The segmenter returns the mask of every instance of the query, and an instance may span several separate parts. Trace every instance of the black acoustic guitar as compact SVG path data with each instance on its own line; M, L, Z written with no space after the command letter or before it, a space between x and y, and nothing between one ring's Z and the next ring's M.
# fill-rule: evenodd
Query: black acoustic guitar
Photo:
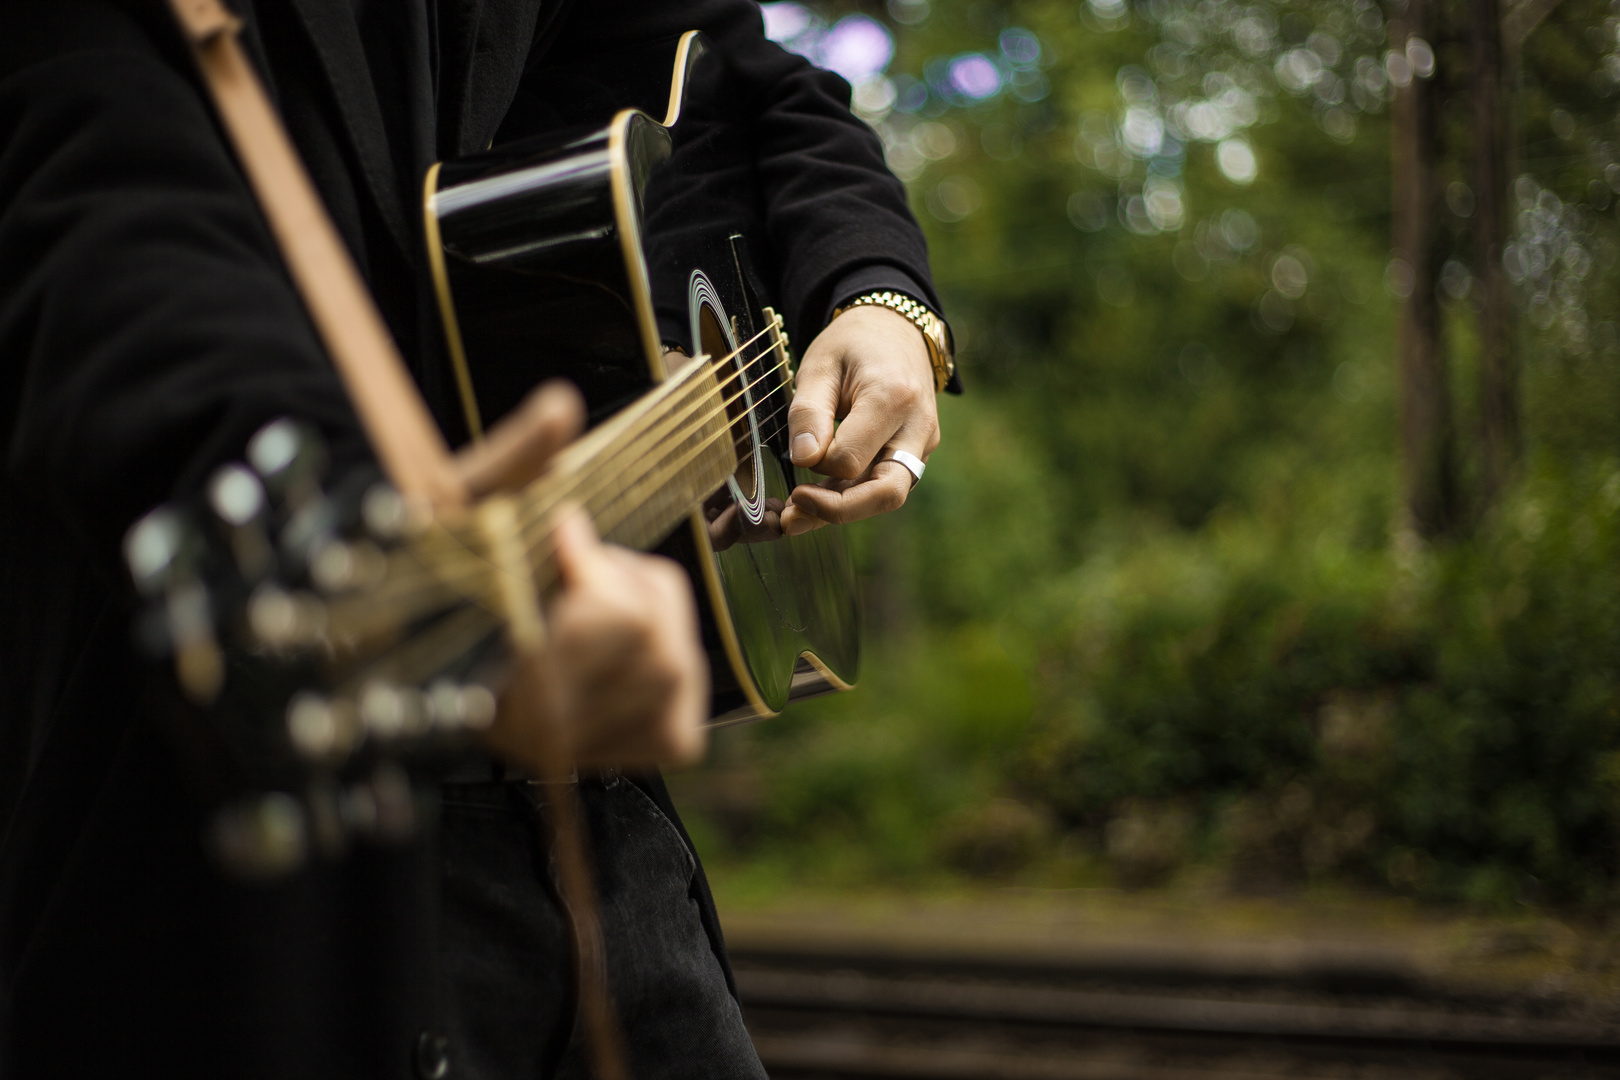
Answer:
M275 421L251 440L246 462L222 467L209 484L205 507L162 507L135 524L125 542L132 577L148 601L138 632L148 649L173 664L186 713L205 717L182 733L222 805L213 842L226 864L246 874L275 873L299 864L311 848L341 849L346 836L411 828L410 771L467 745L464 732L488 725L509 670L507 635L513 581L544 591L555 578L551 534L560 506L583 505L607 540L673 555L692 573L713 668L715 724L772 715L793 700L852 686L859 662L859 600L851 561L838 529L784 538L777 518L794 484L815 479L788 462L786 413L793 385L784 322L770 304L771 267L751 264L747 237L760 235L746 132L730 121L725 66L697 32L675 45L673 79L642 91L668 93L664 119L592 92L589 72L556 71L582 115L561 117L551 134L432 169L423 201L430 259L467 428L475 438L545 378L569 378L586 394L593 426L526 489L454 514L419 519L386 483L356 476L325 490L319 441L294 421Z
M816 480L788 461L786 414L792 383L781 319L770 305L768 280L751 261L748 239L761 234L747 133L725 115L732 102L723 63L698 32L690 32L676 46L673 79L654 84L669 101L662 123L636 108L619 111L608 126L575 127L434 168L428 175L424 208L430 260L467 425L474 434L509 409L543 377L565 377L583 389L593 416L608 417L669 376L676 360L702 355L725 399L739 466L661 549L686 564L702 598L714 676L716 715L719 720L771 715L790 700L852 685L858 664L858 593L843 539L834 529L786 540L773 524L794 483ZM603 99L588 92L589 75L560 67L549 75L564 84L549 98L577 102L576 113L603 108ZM614 500L635 499L640 479L627 472L603 481ZM645 544L647 536L607 526L605 535L625 543Z

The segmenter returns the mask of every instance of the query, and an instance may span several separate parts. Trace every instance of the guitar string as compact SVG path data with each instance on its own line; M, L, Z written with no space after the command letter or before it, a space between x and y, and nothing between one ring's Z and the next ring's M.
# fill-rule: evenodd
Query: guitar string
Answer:
M485 567L495 569L485 554L457 539L458 555L466 556L450 573L436 572L418 563L416 568L418 578L428 590L443 582L456 590L460 597L485 609L498 620L498 603L492 603L490 588L472 590L457 587L457 579L465 580ZM655 462L654 467L664 466L654 481L655 486L662 486L671 477L676 475L709 446L728 433L728 429L721 429L688 448L679 460L666 459ZM620 514L605 510L594 517L600 531L607 533L626 521L646 504L626 506ZM527 548L531 563L538 554L543 561L554 554L556 527L552 526L539 535ZM616 499L607 506L624 505Z
M642 431L630 433L626 441L600 462L604 468L617 458L632 450L644 447L649 437L662 438L671 429L684 421L691 410L702 407L704 403L700 401L687 407L686 413L674 412L657 418L652 426ZM726 355L708 361L706 371L679 376L694 381L704 375L716 372L743 354L746 349L771 331L774 324L758 332ZM749 358L724 379L717 380L715 389L722 390L731 382L747 373L748 369L775 348L774 342L769 348ZM756 380L743 389L744 394L761 380ZM736 400L735 396L724 403L728 406Z
M662 431L656 438L640 438L627 445L604 464L630 453L636 453L635 464L645 466L632 476L625 469L614 473L604 468L591 476L582 476L580 482L551 499L549 505L531 507L531 524L544 519L562 499L570 498L582 501L589 508L589 500L617 481L621 489L606 502L594 508L594 515L601 522L609 509L630 495L634 489L646 486L647 479L666 458L649 452L658 442L677 445L701 433L703 424L724 412L751 389L781 369L784 361L778 361L735 394L725 399L694 420L685 419L683 430L673 437ZM696 455L696 451L707 447L724 434L736 438L729 421L726 426L701 442L672 470L665 468L653 486L658 487L685 467ZM713 400L705 393L698 401L685 405L676 416L693 413ZM589 494L581 498L580 491L587 479L595 481ZM543 534L530 544L531 553L546 538ZM744 372L740 371L720 384L733 381ZM750 360L750 366L760 358ZM674 425L665 422L666 429Z
M396 648L361 664L359 669L341 680L346 685L363 685L378 669L392 665L395 681L420 682L445 670L445 664L420 661L411 664L408 653L404 656ZM461 628L463 640L473 644L502 623L498 598L490 595L495 589L488 589L475 592L462 592L463 599L488 617L488 624L481 630L472 626ZM725 431L716 431L697 445L688 449L685 459L689 460L718 439ZM629 507L625 515L618 518L603 514L597 521L606 523L603 532L611 530L640 507ZM685 467L686 461L674 462L664 473L669 474ZM543 541L554 541L555 528L545 534ZM547 557L555 550L555 544L551 542ZM487 562L484 556L473 553L475 558Z
M631 454L640 459L707 402L699 400L671 412L653 416L648 426L625 433L618 442L609 444L604 455L589 469L568 480L560 491L547 493L556 499L579 497L582 486L600 477L602 483L611 483L615 478L613 464ZM707 362L706 369L676 376L693 385L733 360L774 328L774 324L758 332L728 354ZM519 509L519 524L525 529L551 508L540 500L524 499L530 504ZM723 391L726 386L747 372L768 350L747 360L741 368L715 384L715 389ZM675 391L676 396L688 392L688 387L682 386ZM727 407L736 400L735 396L724 403ZM758 384L757 378L744 392ZM584 496L587 501L596 491Z
M444 566L445 557L440 557L438 566L430 570L420 559L411 559L409 573L396 562L390 574L389 594L383 602L390 607L416 613L400 615L399 621L418 616L424 609L414 603L424 592L441 592L447 588L457 595L466 596L466 590L457 586L478 569L469 562L463 570ZM474 562L487 564L488 560L479 552L477 545L464 536L474 527L464 522L449 523L438 519L430 523L429 532L422 539L430 543L433 534L452 544ZM671 425L666 416L657 426L632 433L601 459L595 472L611 481L614 477L599 467L638 450L638 460L647 461L649 435L662 435L658 428L668 429ZM577 496L584 481L592 477L586 472L578 477L555 498ZM768 332L769 327L732 353L712 363L713 368L733 359L749 344ZM530 519L525 529L555 505L555 501L527 514ZM750 388L782 366L780 362L744 389ZM740 394L726 400L719 408L711 410L711 416L736 400ZM742 372L736 372L716 385L722 386L735 380ZM745 367L751 367L760 357L749 358ZM379 613L373 613L374 617L365 622L382 621ZM685 377L695 381L701 375L693 373ZM690 413L695 406L687 405L683 411ZM532 550L535 541L525 545ZM699 401L695 407L701 407L704 401Z
M654 459L654 466L663 465L662 474L654 479L654 486L661 487L669 477L680 472L709 445L718 440L723 433L729 430L729 425L688 449L681 460ZM628 506L622 513L611 513L611 508L623 500L618 496L602 506L596 516L597 525L605 533L617 527L644 507L645 503ZM492 625L498 624L499 616L487 601L487 597L469 593L463 589L455 590L463 600L486 612L493 621ZM531 561L535 551L542 547L548 548L541 557L548 558L555 550L554 538L555 530L551 528L531 546ZM418 565L418 570L432 588L441 584L430 571ZM463 546L465 551L474 560L487 563L487 559L475 550ZM373 669L389 660L386 654L364 666ZM780 362L761 376L765 378L780 367ZM468 560L466 571L456 576L464 577L473 570ZM644 470L638 480L644 480L651 470ZM779 407L772 415L781 412ZM396 596L395 603L402 599Z
M656 440L642 440L640 444L627 446L616 457L623 457L634 452L636 463L653 462L637 474L627 478L623 471L617 474L600 473L592 491L585 497L587 501L617 481L621 482L622 489L607 502L593 508L593 512L599 513L615 502L629 496L644 479L659 458L654 448L646 444ZM702 424L721 412L742 395L738 394L691 423L687 429L662 440L676 445L700 432ZM560 496L546 505L535 505L529 509L530 525L547 515L562 498L578 498L580 492L576 489ZM751 439L746 433L743 437L749 440L748 448L737 456L737 470L744 468L753 460L755 452ZM779 406L771 412L755 418L757 423L766 423L780 415L786 406ZM749 387L756 385L778 369L774 368L768 370ZM732 424L728 421L726 430L732 430ZM733 434L734 448L737 437Z
M475 544L459 534L473 527L459 522L455 526L436 520L430 527L471 558L459 568L438 568L438 573L421 566L423 584L415 588L405 581L392 599L399 604L406 604L415 592L432 588L441 582L453 588L480 568L472 564L491 565ZM605 466L629 453L636 453L636 460L648 465L629 480L633 484L644 483L648 475L657 468L662 459L648 453L649 444L661 440L672 425L671 419L678 423L683 414L691 414L713 399L704 394L699 401L682 406L680 410L660 420L664 432L650 430L637 433L602 460L601 465ZM580 497L581 489L590 481L593 489L585 497L586 502L616 480L623 481L627 470L612 473L604 467L580 474L560 492L549 493L546 502L525 508L526 522L523 529L525 533L564 499ZM778 361L741 390L715 406L694 424L689 424L680 439L690 438L694 427L724 411L750 389L782 368L784 361ZM671 469L664 469L658 480L660 485L687 465L698 452L714 442L723 434L732 434L729 422L726 427L703 441ZM549 530L524 544L531 557L549 538ZM621 500L621 494L603 505L595 516L600 524L603 512ZM733 382L745 372L737 371L717 385ZM762 353L747 362L750 367L767 353ZM609 529L625 519L611 521Z
M615 463L629 457L636 463L644 462L658 445L689 438L710 421L784 366L785 361L778 361L729 397L723 397L719 404L709 408L713 400L708 387L697 385L690 388L697 391L696 399L687 402L656 418L647 428L632 433L589 471L582 471L560 491L546 494L554 499L572 498L587 502L604 487L624 479L625 468L614 469ZM751 372L751 368L768 354L768 350L753 357L731 374L715 383L713 389L723 391L725 387ZM551 506L535 501L521 515L525 527L550 512ZM709 364L709 373L742 351ZM752 456L751 445L746 455L739 452L739 462ZM580 489L588 484L595 489L582 496ZM696 384L700 374L686 377ZM708 411L694 418L694 414L707 407ZM734 447L739 438L734 432ZM727 430L734 430L728 421Z
M593 508L595 518L600 525L605 524L604 531L608 531L627 520L632 519L640 510L644 502L631 504L622 514L614 517L612 510L635 496L638 491L650 486L655 490L663 488L669 479L679 474L710 444L716 441L730 428L716 432L692 448L676 466L649 480L649 475L660 459L654 458L652 467L643 470L631 483L612 495L609 500ZM741 461L752 460L753 452L751 448Z
M705 395L699 400L687 405L679 412L663 417L655 427L634 433L603 459L603 466L634 451L642 462L648 460L649 444L665 437L670 429L695 410L702 407L709 396ZM447 586L465 597L466 590L457 588L457 579L464 579L476 569L468 562L466 570L434 573L418 564L420 586L414 586L410 580L396 580L389 606L410 607L413 599L422 591ZM488 561L475 546L457 534L462 530L437 523L442 536L452 542L474 561L488 565ZM739 392L712 409L699 423L711 418L782 367L786 361L779 361L762 373ZM709 372L714 371L734 360L773 328L769 325L730 352L708 363ZM774 342L770 348L752 356L725 378L716 382L716 390L734 382L777 347ZM679 472L697 453L719 437L719 432L703 442L672 468L665 469L659 480L660 486L667 477ZM581 487L592 474L582 474L556 498L577 496ZM606 469L591 470L600 481L597 488L617 478ZM624 496L620 495L600 507L597 517L599 525L609 516L604 513ZM525 545L531 555L550 537L544 533ZM780 404L772 412L756 419L755 423L767 423L781 413L786 404ZM623 523L638 508L632 507L629 513L608 521L607 530ZM530 510L529 517L544 516L555 503ZM739 464L745 463L753 457L752 445L740 458ZM642 470L634 479L638 483L646 480L651 468ZM781 387L768 390L766 396L776 393ZM686 377L694 380L700 376L695 373ZM682 438L690 438L690 426Z
M677 458L644 454L639 456L638 463L645 466L627 480L623 470L617 475L602 474L591 495L599 494L607 484L617 480L624 486L605 502L593 507L586 496L586 505L601 532L607 533L630 519L645 506L645 502L625 506L625 500L637 489L660 488L687 468L704 450L724 436L732 434L728 425L690 446ZM527 545L531 556L548 557L554 549L553 526L537 534ZM728 404L743 395L739 393L712 409L698 421L699 425L724 411ZM749 385L756 385L780 367L779 363ZM559 495L543 512L550 512L566 495ZM688 428L679 441L690 440L694 433ZM578 498L579 484L571 492L572 497ZM687 406L686 411L693 411L694 406Z

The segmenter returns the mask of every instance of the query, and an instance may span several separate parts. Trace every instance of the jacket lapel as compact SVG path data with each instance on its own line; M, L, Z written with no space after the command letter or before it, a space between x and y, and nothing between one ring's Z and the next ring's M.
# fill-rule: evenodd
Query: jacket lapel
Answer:
M414 246L405 217L406 204L397 177L394 157L356 23L344 5L328 0L291 0L318 56L337 103L347 135L355 151L367 187L386 226L408 261L414 263ZM408 153L410 148L396 148Z
M440 0L439 151L447 158L482 151L493 138L512 101L535 45L555 29L570 6L565 0Z

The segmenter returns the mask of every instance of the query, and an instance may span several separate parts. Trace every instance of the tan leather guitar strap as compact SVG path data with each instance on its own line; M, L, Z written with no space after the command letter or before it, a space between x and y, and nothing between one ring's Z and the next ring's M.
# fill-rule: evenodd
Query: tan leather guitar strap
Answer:
M234 148L278 244L290 274L342 380L386 475L402 494L431 513L466 507L470 495L453 467L450 452L417 389L366 286L336 230L259 79L236 39L241 22L217 0L169 0ZM580 1007L590 1063L599 1080L623 1080L627 1075L622 1043L607 987L605 954L574 784L543 784L552 822L561 888L573 932ZM559 748L549 752L548 776L566 776L572 771ZM521 664L517 682L534 675L534 664Z
M418 392L366 287L317 194L262 85L236 39L240 23L218 0L169 0L172 8L190 44L217 110L317 330L327 348L386 474L402 494L438 510L466 503L467 495L451 466L450 452Z

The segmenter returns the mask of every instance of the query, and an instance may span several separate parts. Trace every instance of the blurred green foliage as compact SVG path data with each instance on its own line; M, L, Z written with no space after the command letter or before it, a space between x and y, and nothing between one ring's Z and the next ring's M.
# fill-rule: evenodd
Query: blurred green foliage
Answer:
M1392 359L1398 271L1389 261L1389 50L1381 10L1368 2L894 2L874 14L894 29L897 50L884 78L856 94L912 188L958 341L969 394L942 402L944 442L904 512L855 529L868 579L869 651L862 689L719 737L711 764L676 781L709 858L763 879L910 880L961 873L1038 881L1162 882L1189 866L1219 869L1239 889L1266 889L1333 876L1442 899L1611 903L1620 887L1620 351L1617 311L1616 19L1606 3L1566 0L1526 43L1519 103L1514 245L1503 257L1519 290L1527 455L1520 476L1465 540L1429 548L1400 528ZM1446 191L1457 264L1443 280L1460 435L1475 431L1463 102L1444 115L1455 183ZM952 64L977 55L994 63L999 89L985 89ZM1436 41L1440 63L1466 63L1466 42ZM820 9L820 27L858 9Z

